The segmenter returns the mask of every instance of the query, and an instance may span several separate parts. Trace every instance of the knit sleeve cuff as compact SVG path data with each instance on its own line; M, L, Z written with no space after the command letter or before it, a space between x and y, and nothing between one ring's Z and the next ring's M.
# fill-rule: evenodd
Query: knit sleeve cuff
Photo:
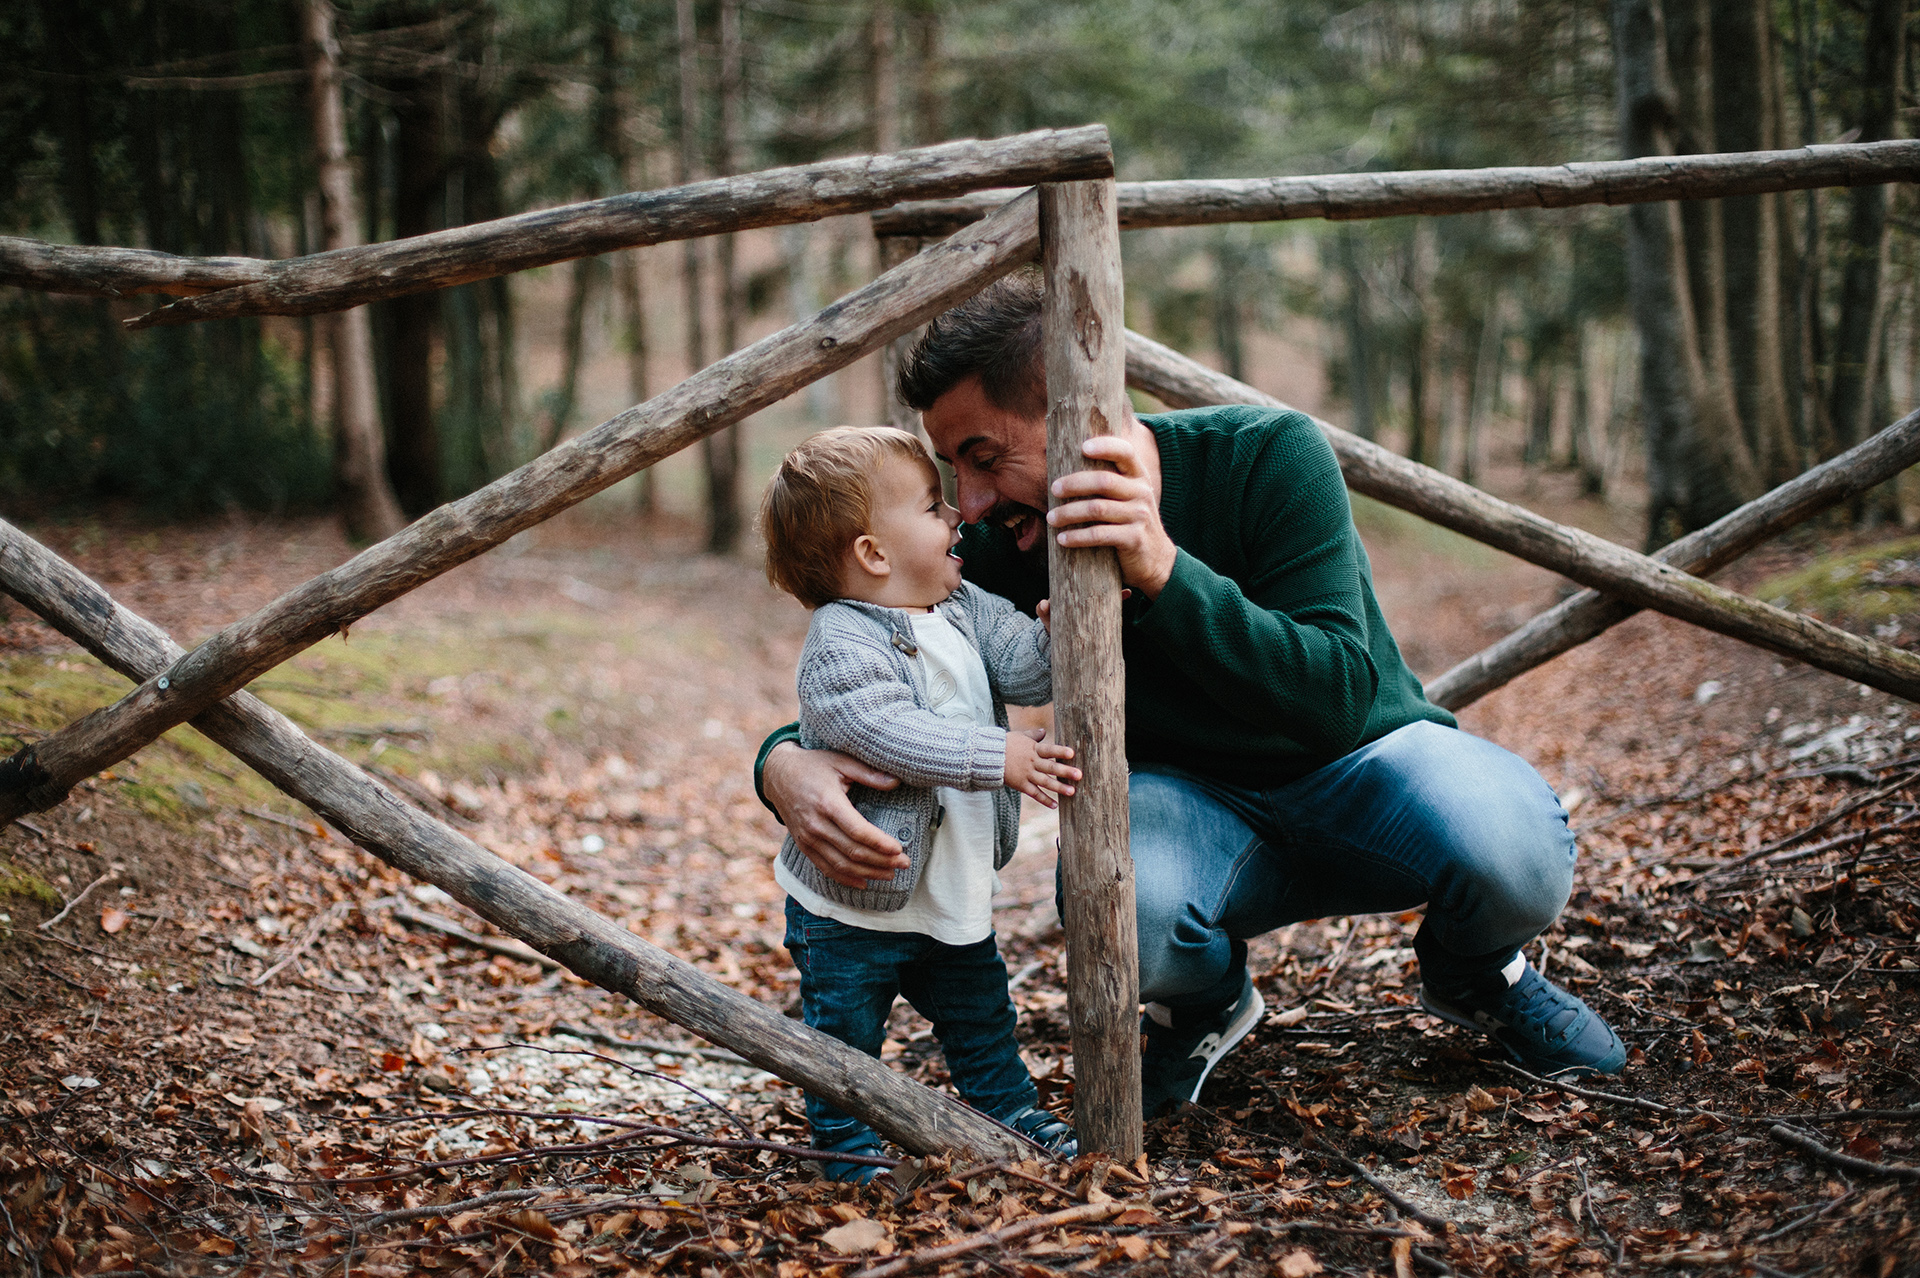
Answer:
M996 727L981 726L972 735L969 764L969 790L992 790L1002 788L1005 783L1007 732Z

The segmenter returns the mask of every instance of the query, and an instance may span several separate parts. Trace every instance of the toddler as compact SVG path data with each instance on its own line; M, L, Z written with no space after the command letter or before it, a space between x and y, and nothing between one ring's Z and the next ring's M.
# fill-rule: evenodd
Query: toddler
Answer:
M899 841L911 864L890 877L853 888L824 876L788 836L776 864L776 880L788 892L786 944L799 971L805 1023L877 1058L893 1000L899 994L931 1022L958 1092L973 1107L1062 1154L1077 1150L1071 1128L1041 1108L1015 1042L1016 1015L990 920L997 872L1014 853L1020 792L1052 807L1080 776L1069 749L1008 728L1004 704L1037 705L1050 701L1049 634L1006 600L961 581L958 513L942 499L939 473L919 439L899 429L841 427L812 436L786 457L760 508L770 580L814 611L798 668L801 745L839 750L901 780L891 792L855 786L849 796L864 817ZM809 1094L807 1112L815 1147L864 1156L881 1153L879 1137L863 1123ZM871 1164L835 1161L823 1167L830 1179L865 1183L878 1172Z

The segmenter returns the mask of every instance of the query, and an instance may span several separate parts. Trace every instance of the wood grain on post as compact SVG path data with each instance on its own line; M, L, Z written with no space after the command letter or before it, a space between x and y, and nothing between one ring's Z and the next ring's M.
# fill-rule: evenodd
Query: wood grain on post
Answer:
M1561 525L1316 419L1334 449L1349 488L1420 516L1637 607L1648 608L1801 661L1910 701L1920 702L1920 656L1713 585L1660 560L1640 554L1579 529ZM1126 337L1128 381L1174 407L1229 403L1288 408L1278 400L1130 331Z
M1074 749L1084 778L1060 806L1060 855L1068 955L1068 994L1075 1067L1075 1123L1083 1151L1099 1150L1129 1161L1142 1150L1137 923L1129 836L1120 567L1112 549L1063 549L1049 532L1047 539L1052 619L1055 723L1058 740ZM1111 180L1044 184L1041 190L1042 258L1047 279L1042 311L1042 345L1047 387L1048 478L1089 468L1080 448L1091 435L1116 433L1127 420L1121 262Z
M1094 125L983 141L965 141L694 182L663 190L625 194L377 244L262 264L266 278L181 300L127 321L132 329L245 315L303 315L330 311L627 248L870 211L908 199L1052 179L1106 177L1114 171L1106 127ZM89 264L88 250L68 249L51 255L37 242L0 238L0 282L51 290L98 291L103 279L114 293L157 291L161 281L145 284L137 272L146 260L128 261L122 249ZM167 281L177 280L185 268L161 263ZM130 265L135 270L116 277L109 270Z
M0 762L0 823L60 801L75 782L128 756L176 724L190 719L269 669L392 600L545 519L849 363L1032 259L1039 244L1037 196L1031 194L986 221L934 246L829 307L710 366L652 400L628 410L456 502L441 506L397 533L228 627L134 691Z
M1551 166L1389 172L1314 176L1120 183L1116 189L1121 229L1309 219L1351 220L1419 214L1438 215L1504 209L1549 208L1737 196L1820 187L1846 187L1920 180L1920 140L1824 145L1787 150L1668 156ZM1016 192L1002 189L951 199L913 202L872 214L876 235L943 235L985 215Z
M951 1152L979 1159L1031 1156L1032 1149L1006 1129L832 1038L755 1001L629 932L403 801L351 763L313 742L285 717L245 692L205 710L193 725L388 865L441 888L498 927L583 977L656 1013L825 1098L916 1154ZM99 586L14 526L0 520L0 587L128 679L145 680L176 662L182 651L160 628L119 605Z
M1864 493L1920 462L1920 414L1917 410L1844 453L1813 468L1707 526L1667 545L1652 557L1697 576L1708 575L1805 520ZM1535 617L1504 638L1453 667L1425 686L1429 700L1450 710L1461 709L1522 674L1582 644L1641 610L1593 590L1583 590Z

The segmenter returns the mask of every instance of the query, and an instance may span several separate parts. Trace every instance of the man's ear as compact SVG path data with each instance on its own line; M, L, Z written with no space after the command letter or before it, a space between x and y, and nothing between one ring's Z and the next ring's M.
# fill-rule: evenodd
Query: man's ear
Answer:
M854 565L861 571L875 578L885 578L891 575L891 567L884 550L872 535L863 533L851 544L850 553Z

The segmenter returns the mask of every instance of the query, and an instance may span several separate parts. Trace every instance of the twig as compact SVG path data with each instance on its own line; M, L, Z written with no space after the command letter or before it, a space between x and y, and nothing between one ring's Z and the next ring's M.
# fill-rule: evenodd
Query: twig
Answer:
M552 1033L566 1035L626 1050L671 1054L732 1063L751 1064L742 1057L725 1049L712 1046L682 1045L649 1040L626 1040L606 1032L564 1021L555 1021L551 1028Z
M463 1211L499 1203L518 1201L539 1197L543 1191L536 1189L515 1189L491 1192L468 1199L435 1206L424 1206L388 1211L358 1223L361 1229L370 1229L396 1222L434 1217L446 1218Z
M1575 1167L1580 1181L1586 1216L1599 1236L1613 1254L1614 1265L1624 1264L1624 1246L1613 1238L1598 1214L1584 1166L1585 1157L1575 1157Z
M64 920L81 901L96 887L118 876L118 870L109 870L87 885L55 915L37 925L38 930L45 931Z
M1719 876L1780 851L1856 812L1911 785L1920 778L1920 769L1907 773L1885 786L1840 807L1814 823L1732 861L1720 868L1668 886L1677 887Z
M1451 1223L1426 1211L1393 1189L1357 1160L1335 1150L1308 1131L1302 1123L1303 1143L1316 1153L1338 1163L1364 1180L1396 1208L1399 1212L1426 1227L1444 1234Z
M1850 1188L1841 1195L1824 1204L1804 1209L1801 1215L1786 1225L1754 1238L1755 1243L1767 1242L1797 1230L1828 1214L1852 1198L1856 1192Z
M921 1265L938 1263L983 1248L997 1246L1027 1235L1063 1226L1102 1220L1139 1205L1139 1201L1114 1200L1105 1203L1080 1205L1045 1215L1030 1217L990 1230L980 1232L941 1246L921 1249L854 1273L850 1278L890 1278ZM1169 1188L1148 1195L1147 1202L1158 1202L1186 1190Z
M1920 1165L1877 1163L1828 1148L1809 1137L1777 1122L1769 1128L1769 1135L1777 1141L1841 1168L1861 1174L1920 1181Z
M316 941L325 928L345 915L348 908L345 904L337 904L314 919L300 939L288 946L284 946L282 954L275 962L252 981L251 986L255 988L262 986L290 964Z
M1580 1097L1622 1104L1670 1118L1705 1117L1726 1123L1747 1126L1773 1126L1778 1124L1861 1120L1920 1121L1920 1106L1904 1109L1871 1109L1819 1111L1801 1114L1775 1114L1737 1115L1718 1111L1665 1105L1659 1102L1586 1088L1562 1081L1535 1075L1510 1062L1495 1062L1503 1068L1531 1082Z
M31 1265L34 1278L41 1278L42 1273L37 1253L19 1232L4 1200L0 1200L0 1214L4 1214L9 1234L14 1240L22 1255L28 1258Z
M34 834L44 841L51 842L51 836L41 827L26 819L16 817L14 823Z
M466 946L519 961L534 963L549 971L556 971L564 967L561 963L518 942L488 938L474 933L449 919L402 905L396 905L392 911L393 917L406 924L446 935Z
M283 815L264 808L242 807L241 811L248 815L284 826L301 832L309 837L327 837L323 832L317 833L318 819L301 820Z
M681 1088L720 1114L723 1119L743 1131L749 1139L754 1134L738 1116L733 1114L697 1088L679 1079L653 1071L645 1070L604 1054L583 1049L551 1048L524 1042L510 1042L498 1048L483 1047L470 1049L482 1052L522 1048L552 1055L574 1055L585 1056L617 1066L638 1077L649 1078L668 1083Z

